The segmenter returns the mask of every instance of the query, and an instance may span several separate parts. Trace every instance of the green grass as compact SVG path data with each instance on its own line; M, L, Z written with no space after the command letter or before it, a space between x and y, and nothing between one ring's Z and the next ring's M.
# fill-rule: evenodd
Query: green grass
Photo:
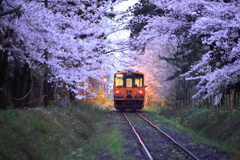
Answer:
M106 130L105 129L104 133L99 133L87 140L88 144L89 145L84 145L83 147L78 149L65 157L66 160L80 159L89 160L94 160L99 158L100 157L104 157L108 159L120 159L120 157L124 158L124 156L122 156L125 150L122 147L121 139L120 138L119 133L115 132L117 131L113 131L107 130L110 132L106 133L105 134Z
M141 110L146 111L158 113L162 108L163 107L151 106L143 106L145 107Z
M39 160L83 159L97 159L100 157L108 157L109 159L113 159L117 157L124 157L124 150L122 147L121 135L113 128L106 129L107 122L106 117L108 113L108 109L104 109L99 107L95 107L91 105L77 103L70 107L49 107L48 109L42 108L36 108L24 110L4 110L0 111L0 160L26 160L30 159Z
M30 159L39 160L65 160L84 159L88 160L103 159L131 159L125 156L126 149L123 146L122 136L117 128L123 120L116 117L111 117L115 114L109 114L109 108L96 107L90 104L75 103L72 107L61 107L37 108L22 110L0 110L0 160L26 160ZM196 137L205 143L220 148L225 151L239 155L240 151L240 121L239 117L240 113L238 110L216 110L193 108L171 109L160 107L144 107L144 110L154 112L154 117L158 122L162 122L171 126L176 127L183 131Z
M158 115L157 119L162 122L172 126L176 126L180 129L193 136L198 138L202 142L216 147L224 151L232 154L239 155L240 153L240 122L239 115L240 115L238 110L229 110L213 109L191 108L172 109L164 108L159 107L154 110Z

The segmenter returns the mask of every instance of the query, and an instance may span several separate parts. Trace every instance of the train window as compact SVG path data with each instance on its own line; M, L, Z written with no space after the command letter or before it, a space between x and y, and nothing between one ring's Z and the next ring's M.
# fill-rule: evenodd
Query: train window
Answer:
M132 87L132 78L127 78L126 81L126 87Z
M115 87L123 87L123 75L121 74L117 74L115 78Z
M143 79L141 78L137 78L136 76L135 81L135 85L134 86L138 87L142 87L142 83Z

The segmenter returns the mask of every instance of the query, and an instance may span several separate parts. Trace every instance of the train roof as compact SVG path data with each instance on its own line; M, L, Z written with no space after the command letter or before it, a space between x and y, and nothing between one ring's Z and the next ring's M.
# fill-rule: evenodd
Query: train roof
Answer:
M123 71L136 71L133 69L123 69Z
M138 74L144 74L140 72L132 69L125 69L122 71L118 71L114 74L125 73L130 72Z

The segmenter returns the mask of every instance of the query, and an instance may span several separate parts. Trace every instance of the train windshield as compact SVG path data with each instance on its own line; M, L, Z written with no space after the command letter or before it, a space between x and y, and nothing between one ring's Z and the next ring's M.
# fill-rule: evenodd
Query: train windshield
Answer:
M117 74L115 78L115 87L123 87L123 74Z
M126 87L132 87L132 83L133 79L131 78L127 78L126 81Z
M123 73L125 74L116 74L115 79L115 87L143 87L143 75L141 74L129 74Z
M135 86L138 87L143 87L143 78L139 77L136 77L135 80Z

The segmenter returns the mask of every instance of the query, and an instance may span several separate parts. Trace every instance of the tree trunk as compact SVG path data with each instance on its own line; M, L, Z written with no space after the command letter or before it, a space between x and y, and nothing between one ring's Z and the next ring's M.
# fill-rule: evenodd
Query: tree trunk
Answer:
M4 90L6 90L5 85L5 80L8 64L8 60L7 62L8 56L7 52L0 52L0 109L7 109L6 98L6 94L5 96Z
M45 95L44 100L44 107L47 107L48 105L48 96L49 98L48 91L48 84L47 79L45 79L43 85L44 83L43 91L44 89L44 97Z

